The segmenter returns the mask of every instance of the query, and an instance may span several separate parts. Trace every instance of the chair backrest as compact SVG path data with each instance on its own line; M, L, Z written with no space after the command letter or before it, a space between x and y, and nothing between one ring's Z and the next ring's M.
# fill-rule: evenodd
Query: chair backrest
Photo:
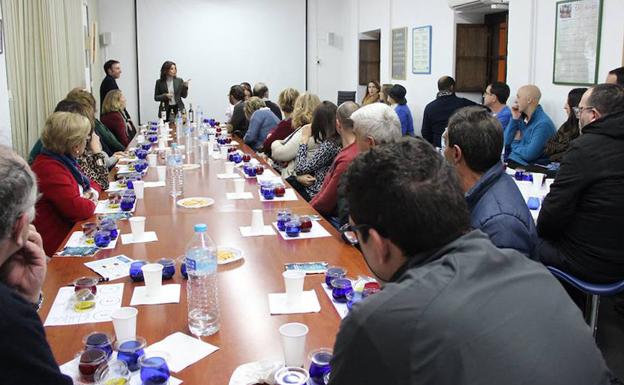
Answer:
M343 103L347 101L351 101L355 102L356 91L338 91L337 106L339 106Z
M557 278L568 283L584 293L591 295L608 296L612 296L624 291L624 280L608 284L597 284L584 281L575 277L570 274L551 266L546 266L549 271Z

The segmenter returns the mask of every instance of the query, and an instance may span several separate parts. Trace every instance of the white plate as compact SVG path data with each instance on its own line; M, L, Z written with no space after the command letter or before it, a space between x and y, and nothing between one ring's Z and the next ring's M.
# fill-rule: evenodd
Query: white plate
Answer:
M237 248L226 246L217 246L217 254L220 251L230 252L233 253L233 257L230 258L225 260L221 260L217 257L217 261L219 265L225 264L228 264L239 260L243 258L243 251Z
M186 198L176 201L177 205L186 208L199 208L211 206L215 203L214 199L206 197L190 197Z

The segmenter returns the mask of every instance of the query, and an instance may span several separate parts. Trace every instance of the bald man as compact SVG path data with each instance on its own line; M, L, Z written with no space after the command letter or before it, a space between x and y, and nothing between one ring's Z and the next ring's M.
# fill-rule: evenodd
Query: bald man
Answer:
M548 163L548 159L544 154L544 148L545 144L550 138L556 134L556 129L551 119L543 110L539 103L541 97L541 93L538 87L534 85L524 85L517 91L516 100L511 109L512 113L512 119L506 127L504 135L505 145L510 146L511 150L508 160L509 166L513 168L520 166L526 166L535 163Z

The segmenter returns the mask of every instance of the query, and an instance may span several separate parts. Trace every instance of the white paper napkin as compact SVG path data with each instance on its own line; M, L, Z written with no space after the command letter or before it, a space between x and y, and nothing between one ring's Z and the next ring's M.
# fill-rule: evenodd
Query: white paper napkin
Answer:
M152 182L144 182L144 187L147 188L160 187L164 187L166 186L166 182L164 181L154 181Z
M288 188L287 188L283 197L274 197L274 199L270 200L266 200L261 193L259 193L259 197L261 202L285 201L297 201L298 199L294 191L294 189Z
M180 332L177 332L168 336L162 340L151 345L145 349L148 353L154 351L160 351L168 353L170 358L167 363L170 370L174 372L178 372L218 350L220 348Z
M244 200L249 199L253 199L253 194L250 192L244 192L242 193L226 193L226 198L229 200L239 200L243 199Z
M108 200L99 200L95 210L95 214L110 214L123 212L120 207L114 208L112 208L108 207ZM130 212L134 212L136 208L136 202L130 211Z
M304 291L301 293L299 301L295 303L289 303L287 300L287 293L268 293L270 314L292 314L303 313L320 312L321 308L315 290L311 290L309 291Z
M134 238L132 234L133 233L126 234L122 234L121 236L122 244L127 245L125 244L138 243L144 243L153 242L158 240L156 233L152 231L146 231L140 239L136 240Z
M274 235L275 233L273 229L270 225L265 225L262 231L258 233L253 232L251 226L241 226L240 229L241 235L244 237L262 236L269 235Z
M132 296L130 306L139 305L161 304L168 303L179 303L180 299L180 284L170 284L166 285L162 285L158 296L146 296L146 286L141 286L135 287Z
M111 314L117 309L121 307L124 284L119 282L119 284L97 285L96 305L91 311L77 312L72 308L72 299L74 292L74 287L61 287L47 316L44 326L69 325L111 321Z
M236 179L240 178L240 175L237 173L233 173L229 174L221 173L222 174L217 174L217 178L220 179Z
M94 244L87 244L83 237L84 237L84 233L81 231L77 231L72 233L72 234L65 245L65 247L98 247ZM108 246L100 249L114 249L116 245L118 237L112 240Z
M314 238L331 237L331 234L320 224L316 221L312 221L312 227L310 231L306 233L300 232L298 237L289 237L285 231L277 231L282 237L285 241L286 240L309 239ZM277 222L273 222L273 226L277 229Z

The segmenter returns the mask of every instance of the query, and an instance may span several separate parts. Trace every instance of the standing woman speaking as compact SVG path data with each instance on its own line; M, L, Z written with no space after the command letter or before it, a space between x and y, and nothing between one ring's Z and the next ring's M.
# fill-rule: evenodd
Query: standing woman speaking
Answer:
M167 115L166 117L168 121L176 116L179 111L181 112L184 108L184 103L182 102L182 98L186 98L188 94L188 84L190 80L185 81L181 78L177 78L177 68L175 63L171 61L165 61L161 68L160 77L156 82L154 96L155 101L163 103L166 110Z

